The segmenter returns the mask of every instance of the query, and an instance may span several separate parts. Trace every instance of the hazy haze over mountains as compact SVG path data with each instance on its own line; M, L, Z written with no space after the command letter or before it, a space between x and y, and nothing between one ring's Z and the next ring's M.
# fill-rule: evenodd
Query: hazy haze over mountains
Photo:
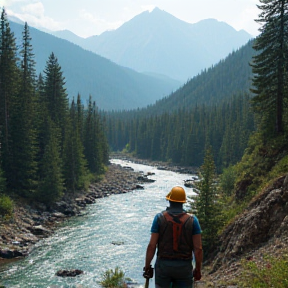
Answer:
M75 98L79 92L85 105L90 94L100 109L110 110L135 109L139 107L144 107L169 94L179 87L180 83L171 79L150 76L139 73L131 69L122 67L114 63L109 60L84 49L72 43L31 27L30 28L31 42L35 56L37 74L44 71L49 55L53 52L58 59L59 64L62 68L63 74L66 79L66 86L68 95L70 99ZM17 39L17 46L21 46L22 33L24 26L14 22L10 22L10 26Z
M138 15L131 20L125 23L119 28L113 31L107 31L98 36L93 36L85 39L77 36L69 31L60 31L52 33L59 37L64 38L72 42L111 60L116 63L133 69L140 72L160 74L165 75L183 82L196 75L202 70L216 63L221 59L225 58L229 53L247 43L252 36L243 30L237 31L226 23L211 19L203 20L195 24L191 24L178 19L170 14L157 8L151 12L147 11Z
M56 37L31 27L32 45L35 53L36 67L38 73L43 71L49 56L52 51L58 59L66 79L67 91L70 99L80 93L84 102L91 95L101 109L112 110L142 108L168 95L180 86L180 82L184 83L198 74L204 69L210 67L226 57L230 53L246 43L252 37L243 30L238 32L226 23L211 19L203 20L195 24L189 24L155 7L152 12L145 11L124 24L116 30L105 32L99 36L93 36L85 39L77 36L68 30L53 32ZM23 22L10 18L12 31L14 31L19 45L22 37Z

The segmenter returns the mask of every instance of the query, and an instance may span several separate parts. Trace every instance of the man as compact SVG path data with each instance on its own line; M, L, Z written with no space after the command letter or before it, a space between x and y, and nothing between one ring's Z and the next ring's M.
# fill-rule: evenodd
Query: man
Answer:
M144 272L143 277L150 278L150 265L157 247L157 259L155 265L155 288L193 288L193 276L195 281L201 280L201 268L203 257L201 234L201 230L197 216L188 214L183 208L183 205L186 201L186 194L184 189L179 186L174 186L165 198L169 200L170 206L165 210L155 216L151 229L151 237L147 248ZM194 272L192 265L193 253L194 253L196 265Z

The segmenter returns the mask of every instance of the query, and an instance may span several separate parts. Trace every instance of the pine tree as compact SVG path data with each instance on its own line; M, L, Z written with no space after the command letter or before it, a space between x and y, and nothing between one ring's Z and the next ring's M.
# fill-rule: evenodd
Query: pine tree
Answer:
M262 119L261 128L267 131L268 135L274 132L280 134L284 131L283 118L283 112L284 102L287 101L288 95L287 87L288 75L287 65L288 59L288 0L260 0L261 5L257 5L261 12L259 17L256 21L264 25L259 29L261 33L257 38L254 45L254 49L259 52L253 59L252 67L254 75L252 92L255 93L253 104L255 110Z
M3 10L1 14L0 41L0 137L2 161L2 165L7 181L9 187L13 182L13 167L12 163L13 159L13 153L11 145L11 115L15 98L18 92L19 72L17 65L17 52L14 35L11 31L5 10Z
M2 164L1 161L2 163L1 158L1 153L0 156L0 195L4 193L6 189L6 180L5 180L3 171L1 165Z
M60 146L58 136L58 129L50 118L49 116L46 120L46 126L47 144L45 145L43 157L41 160L39 178L39 182L38 191L37 195L40 201L44 203L51 203L60 198L63 194L64 187L62 171L62 161L60 157Z
M86 116L85 124L84 131L85 129L84 140L84 151L85 157L88 162L88 166L89 170L93 173L101 173L103 165L103 154L101 142L102 138L100 124L100 118L97 112L97 108L95 103L96 102L92 103L92 98L90 94L89 101Z
M13 181L11 184L14 190L26 196L33 196L37 186L37 164L36 160L37 150L35 122L36 116L35 67L34 56L30 42L31 40L27 23L25 23L23 35L23 41L21 53L21 76L19 92L15 101L14 108L12 112L11 122L12 126L11 133L13 156Z
M83 151L84 150L80 135L79 128L78 116L75 103L73 99L70 110L70 118L69 125L67 131L65 135L64 150L64 157L63 163L65 183L66 188L73 191L73 192L80 188L83 188L85 181L85 177L88 172L86 168L87 164Z
M67 123L69 106L68 103L68 99L65 86L65 79L62 72L61 67L58 62L58 60L52 52L47 62L44 73L45 73L44 88L45 86L45 102L47 106L47 110L49 115L51 119L56 125L56 126L60 128L61 133L59 136L61 140L61 149L63 149L64 140L65 134L65 128Z
M197 190L193 191L197 194L193 199L191 206L193 213L195 213L199 220L203 234L203 248L206 253L211 249L215 243L217 238L218 224L219 214L220 216L219 206L217 202L217 196L215 183L216 177L216 170L215 166L211 147L207 147L206 151L203 164L200 168L200 175L199 173L200 181L196 184Z

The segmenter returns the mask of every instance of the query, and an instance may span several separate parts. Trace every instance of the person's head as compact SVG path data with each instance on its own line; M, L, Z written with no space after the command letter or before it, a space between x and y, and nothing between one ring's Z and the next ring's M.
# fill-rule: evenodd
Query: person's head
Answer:
M180 186L174 186L166 196L166 199L169 200L170 206L173 205L183 205L183 203L186 203L186 194L184 188L183 188Z

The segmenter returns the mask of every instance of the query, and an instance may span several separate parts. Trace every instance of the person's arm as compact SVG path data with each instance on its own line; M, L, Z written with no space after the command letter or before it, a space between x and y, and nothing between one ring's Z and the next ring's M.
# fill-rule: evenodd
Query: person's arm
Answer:
M150 264L155 254L156 249L159 237L159 233L151 233L150 241L147 247L146 254L145 264L145 268L146 272L150 267Z
M192 236L193 242L193 250L195 258L196 265L193 275L194 273L194 279L197 281L201 279L201 272L203 257L202 243L201 234L197 234Z
M196 269L201 271L202 263L203 259L203 255L202 244L201 234L197 234L192 236L193 242L194 252L193 250L195 257L196 267L195 267Z

